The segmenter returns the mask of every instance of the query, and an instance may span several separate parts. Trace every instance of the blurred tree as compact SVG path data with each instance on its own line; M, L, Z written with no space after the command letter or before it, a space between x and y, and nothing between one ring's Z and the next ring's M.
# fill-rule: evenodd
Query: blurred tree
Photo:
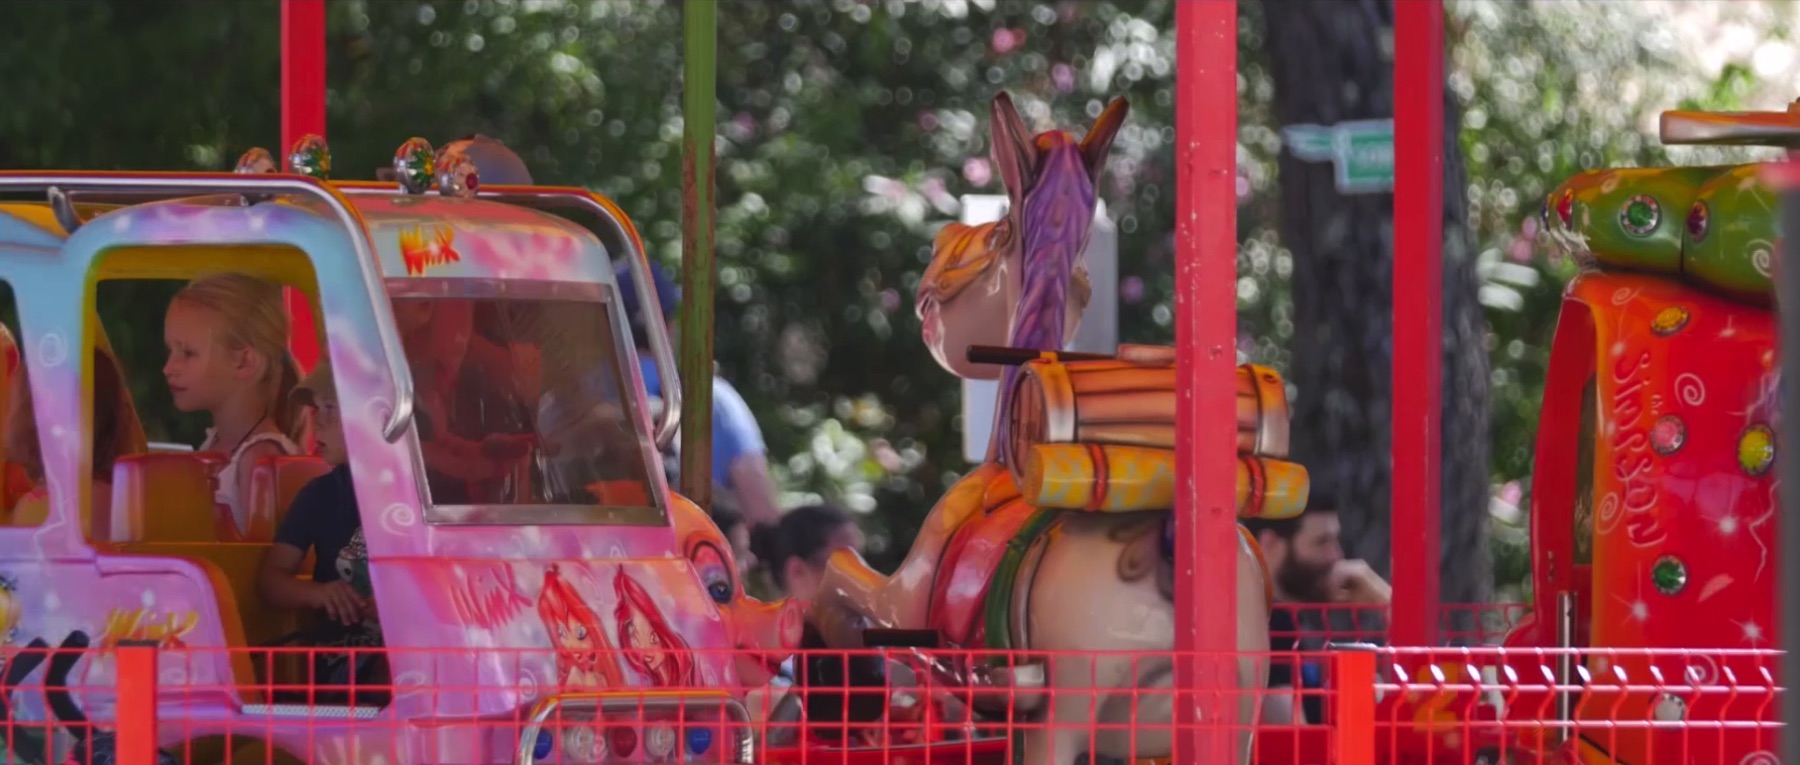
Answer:
M1390 432L1392 343L1393 207L1391 194L1346 195L1337 190L1332 163L1302 161L1289 152L1280 158L1281 233L1295 260L1290 287L1295 308L1289 377L1300 392L1295 403L1295 455L1308 467L1318 488L1334 493L1341 506L1345 550L1385 572L1389 564ZM1446 122L1443 305L1442 597L1449 603L1486 602L1492 583L1486 552L1488 479L1487 328L1477 296L1479 285L1469 235L1463 163L1457 142L1457 105L1446 88ZM1349 0L1333 3L1265 2L1268 60L1274 83L1275 116L1281 125L1326 124L1393 117L1392 53L1381 44L1392 37L1392 0Z

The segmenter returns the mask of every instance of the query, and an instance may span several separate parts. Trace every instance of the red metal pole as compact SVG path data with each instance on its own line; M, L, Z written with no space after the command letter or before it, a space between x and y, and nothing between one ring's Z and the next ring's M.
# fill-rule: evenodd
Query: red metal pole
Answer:
M1445 55L1442 0L1396 0L1394 93L1406 95L1395 99L1394 156L1395 161L1392 398L1392 575L1394 591L1390 638L1394 645L1435 646L1439 633L1441 496L1442 256Z
M1376 655L1370 651L1342 651L1335 656L1332 684L1336 690L1336 715L1332 722L1332 749L1337 753L1336 765L1374 765L1376 748L1375 713Z
M115 706L115 746L118 765L155 765L157 741L157 648L155 644L131 643L115 647L115 668L118 685L118 694Z
M284 156L302 136L311 133L326 136L326 47L325 42L326 10L324 0L281 0L281 63L282 133L278 156ZM303 293L287 287L284 296L291 323L289 350L304 373L311 370L319 358L320 350L313 313Z
M1236 563L1239 541L1235 527L1235 469L1236 263L1237 3L1232 0L1211 0L1177 3L1177 234L1176 255L1177 437L1176 569L1177 688L1195 695L1177 698L1177 762L1186 764L1234 762L1232 718L1236 712L1230 660L1236 639Z

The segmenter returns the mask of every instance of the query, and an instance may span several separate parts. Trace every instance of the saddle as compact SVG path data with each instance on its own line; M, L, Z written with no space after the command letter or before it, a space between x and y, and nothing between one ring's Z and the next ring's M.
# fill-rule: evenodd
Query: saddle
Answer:
M950 536L940 558L928 608L929 627L937 632L945 645L958 648L999 647L989 643L984 615L989 593L996 583L995 577L1010 556L1015 569L1031 541L1020 534L1040 511L1022 499L1009 471L1002 470L989 471L986 485L980 495L968 495L976 500L974 508L945 508L962 519Z

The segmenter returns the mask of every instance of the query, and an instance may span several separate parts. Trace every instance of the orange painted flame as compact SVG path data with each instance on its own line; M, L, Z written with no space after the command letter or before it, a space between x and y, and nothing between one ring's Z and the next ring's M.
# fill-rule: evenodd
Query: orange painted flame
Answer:
M154 642L165 648L180 648L185 646L184 638L195 629L200 618L194 611L181 614L171 613L153 617L146 608L128 610L114 609L109 612L100 642L101 648L111 648L122 642Z
M439 224L428 226L419 226L399 232L399 245L408 275L420 275L432 267L461 261L460 254L453 248L454 232L448 225Z

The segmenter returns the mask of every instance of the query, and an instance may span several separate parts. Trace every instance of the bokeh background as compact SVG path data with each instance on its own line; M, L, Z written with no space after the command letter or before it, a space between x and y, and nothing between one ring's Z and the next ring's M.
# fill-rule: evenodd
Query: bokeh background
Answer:
M1101 193L1120 232L1121 340L1172 343L1174 2L943 0L735 0L720 4L717 361L760 418L788 503L830 498L859 512L877 564L895 563L933 502L962 471L959 382L927 360L911 305L935 228L959 215L959 194L1000 192L986 154L986 103L1004 87L1036 125L1083 129L1108 97L1125 94L1134 104ZM1800 71L1794 2L1451 1L1448 5L1450 152L1447 157L1444 598L1456 603L1517 600L1524 592L1532 446L1556 299L1574 264L1546 259L1532 241L1540 199L1549 187L1584 167L1723 160L1724 150L1663 149L1654 142L1654 118L1665 107L1782 108ZM1345 505L1346 548L1386 571L1391 195L1338 195L1328 165L1300 162L1282 148L1280 125L1391 117L1395 100L1436 95L1392 92L1392 4L1378 0L1240 2L1240 349L1247 358L1280 367L1292 383L1298 456ZM337 177L369 178L414 134L438 143L476 131L501 139L523 154L540 182L589 186L614 197L639 224L655 257L674 267L680 253L680 3L651 0L329 0L329 134ZM0 5L0 168L225 169L248 147L279 149L279 15L276 0L8 0ZM174 414L158 377L166 285L116 284L100 300L153 438L199 441L198 424Z

